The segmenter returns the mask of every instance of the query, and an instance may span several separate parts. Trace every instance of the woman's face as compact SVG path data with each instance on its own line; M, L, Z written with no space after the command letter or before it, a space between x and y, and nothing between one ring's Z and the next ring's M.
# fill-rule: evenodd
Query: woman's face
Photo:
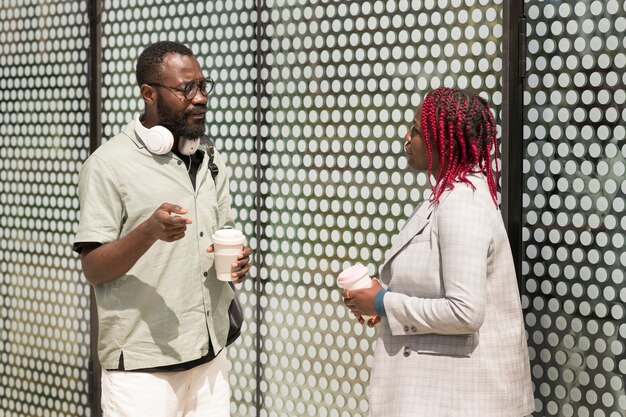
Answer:
M428 170L429 166L429 162L427 148L423 135L421 125L421 104L416 111L411 129L407 133L405 137L405 143L404 147L407 157L409 167L416 170Z

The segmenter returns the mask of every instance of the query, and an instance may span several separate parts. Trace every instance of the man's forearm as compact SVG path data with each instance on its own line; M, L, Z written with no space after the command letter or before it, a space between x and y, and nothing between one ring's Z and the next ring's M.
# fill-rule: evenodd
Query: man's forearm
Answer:
M97 285L113 281L126 274L156 241L147 231L145 223L141 223L138 227L122 238L116 241L110 242L94 248L85 248L81 253L81 260L85 277L90 284Z

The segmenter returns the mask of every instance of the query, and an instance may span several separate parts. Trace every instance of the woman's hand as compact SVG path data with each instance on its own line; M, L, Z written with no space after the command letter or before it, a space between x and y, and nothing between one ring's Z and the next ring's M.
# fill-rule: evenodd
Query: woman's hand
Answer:
M374 303L376 295L381 288L382 288L377 278L374 278L370 287L356 290L343 290L342 293L344 303L356 317L361 324L365 324L365 321L362 316L374 316L366 322L369 327L373 327L382 320L377 314Z
M362 316L358 315L356 317L360 324L367 324L367 326L372 328L382 320L381 316L376 315L370 318L366 323L364 318Z

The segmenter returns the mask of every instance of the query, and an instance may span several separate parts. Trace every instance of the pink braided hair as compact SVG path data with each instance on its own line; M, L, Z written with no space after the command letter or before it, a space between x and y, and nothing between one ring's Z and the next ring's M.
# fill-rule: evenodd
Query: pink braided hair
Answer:
M429 162L428 174L431 174L433 158L431 143L435 145L439 159L439 173L434 185L431 200L438 201L444 190L454 188L454 182L464 182L473 186L466 177L468 173L482 173L486 176L493 201L497 206L497 188L496 179L498 172L496 125L487 101L478 95L468 91L439 88L428 93L422 105L421 122L424 140L426 144ZM492 167L492 151L493 149L496 170L494 175Z

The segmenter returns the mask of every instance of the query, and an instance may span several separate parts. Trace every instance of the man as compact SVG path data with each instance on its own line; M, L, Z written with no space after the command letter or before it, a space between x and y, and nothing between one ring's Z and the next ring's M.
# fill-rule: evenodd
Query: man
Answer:
M174 42L159 42L147 48L137 60L136 74L146 112L91 155L82 168L79 181L81 213L74 249L80 253L85 278L95 287L99 320L99 356L102 367L102 409L105 417L132 417L229 416L230 402L225 346L229 327L228 309L234 294L228 283L217 280L213 261L211 236L218 229L232 225L228 180L225 166L219 155L199 142L205 131L204 123L208 97L214 82L203 75L200 65L189 48ZM250 248L245 247L233 265L232 279L240 283L249 270Z

